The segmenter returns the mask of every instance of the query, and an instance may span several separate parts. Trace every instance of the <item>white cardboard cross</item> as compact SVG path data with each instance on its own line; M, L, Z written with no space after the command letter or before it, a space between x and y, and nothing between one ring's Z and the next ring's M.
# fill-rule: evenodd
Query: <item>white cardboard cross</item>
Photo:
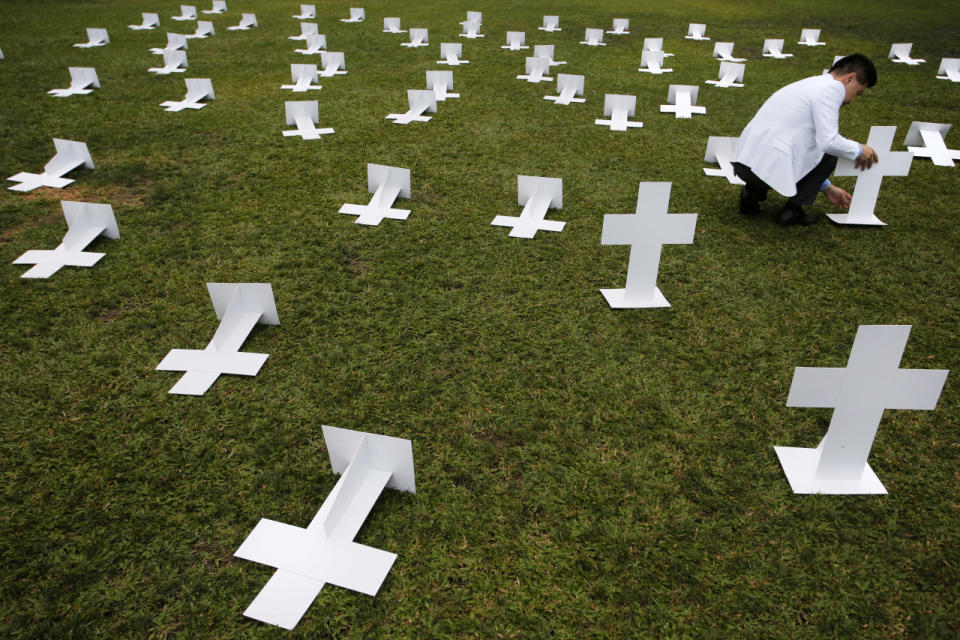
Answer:
M385 218L403 220L408 218L410 210L397 209L392 206L398 197L410 199L411 195L410 169L367 163L368 181L368 191L373 195L368 205L344 204L338 212L358 216L356 223L371 226L379 225Z
M960 82L960 58L942 58L937 77L939 79L946 79L955 82Z
M853 161L841 157L834 172L836 176L857 176L856 182L848 212L844 214L827 214L828 218L839 224L851 224L877 226L886 225L874 213L882 179L887 176L904 176L908 175L913 156L912 152L894 152L890 150L895 136L896 126L872 126L866 143L877 151L879 159L870 169L860 170L855 168Z
M187 34L185 37L189 39L203 39L215 34L213 23L210 21L198 20L196 31L192 34Z
M207 10L203 10L202 13L207 14L222 14L227 12L227 6L225 0L212 0L212 5L211 9Z
M427 28L411 28L409 31L409 42L401 43L401 46L409 47L413 48L427 46L429 45L429 36Z
M545 44L541 45L535 45L533 51L533 57L545 58L549 60L549 65L551 66L564 65L568 63L565 61L557 61L554 59L555 49L555 45L551 44Z
M437 109L436 104L437 100L435 92L431 90L408 90L408 111L402 114L397 113L389 114L385 117L391 120L396 124L406 125L412 122L426 122L430 120L432 116L425 116L424 113L436 113Z
M138 25L128 25L131 30L151 30L156 27L160 26L159 15L156 13L142 12L142 23Z
M924 59L915 59L910 57L910 53L912 48L912 43L896 43L891 45L891 48L888 57L896 63L904 63L914 67L927 61Z
M365 19L365 12L364 8L350 8L349 10L350 14L349 18L344 18L339 21L349 23L354 23L363 22Z
M613 131L626 131L630 128L643 128L643 121L630 121L629 118L635 115L636 103L636 96L619 94L605 94L604 107L604 114L607 119L596 119L595 124L608 127Z
M461 60L462 52L462 43L441 43L440 48L440 55L442 59L436 62L439 64L444 64L454 66L456 66L469 63L469 60Z
M215 98L211 80L208 78L189 78L184 80L187 88L187 92L183 100L179 101L166 101L160 104L167 111L174 112L178 112L184 109L200 109L206 106L205 100L214 100Z
M819 40L821 29L802 29L799 44L809 46L823 46L827 43L819 42Z
M57 153L45 166L42 174L36 174L21 172L7 179L19 183L9 188L10 190L26 192L41 186L56 188L62 188L75 181L62 177L72 170L84 166L89 169L93 169L94 165L86 143L54 138L53 142Z
M741 58L733 57L732 54L735 42L716 42L713 52L713 57L720 59L721 61L732 62L745 62L746 58Z
M640 182L635 214L604 214L601 245L631 245L625 289L600 289L611 308L643 308L670 307L669 303L656 285L662 246L666 244L691 244L694 239L697 214L668 214L671 182Z
M294 18L299 20L316 19L316 10L315 5L307 4L300 4L300 14L292 16Z
M550 68L550 61L548 58L536 57L525 57L525 67L526 73L516 76L519 79L523 79L532 83L538 83L544 81L551 81L554 79L548 75Z
M30 264L35 265L23 274L21 278L48 278L64 266L91 267L106 254L83 251L91 242L101 235L114 239L119 239L119 231L111 205L68 201L61 201L61 206L69 229L61 242L54 250L29 250L15 260L12 264Z
M588 28L585 31L585 40L580 42L580 44L592 46L607 46L603 41L604 29Z
M691 118L693 114L706 114L706 108L702 106L696 106L698 94L698 86L694 85L670 85L668 92L668 104L659 106L662 113L675 113L676 118Z
M653 51L663 51L663 37L646 37L644 39L642 51L650 50ZM663 52L664 57L674 56L673 53Z
M886 490L866 461L885 409L931 410L935 408L949 370L900 369L899 365L911 329L911 325L860 325L845 369L796 367L787 401L787 407L833 408L833 412L827 432L816 449L775 446L775 450L794 493L851 494L887 494Z
M259 25L258 23L256 15L252 13L241 13L241 20L237 25L229 26L228 25L227 30L248 30Z
M185 72L188 66L187 51L179 50L165 50L163 53L163 66L159 67L147 68L148 72L164 75Z
M625 35L630 33L629 28L629 19L625 18L613 18L612 29L605 32L608 34L621 35Z
M673 72L673 68L663 68L664 58L665 53L661 50L643 50L641 56L641 67L637 69L640 72L645 72L658 75L664 73Z
M437 101L444 101L449 98L460 98L460 93L451 93L453 86L453 71L449 70L428 70L426 73L426 88L434 92Z
M406 30L401 29L401 19L398 17L385 17L383 20L383 33L392 33L397 34L406 32Z
M321 77L331 77L337 75L345 75L348 73L345 68L345 59L344 52L321 51L321 68L318 74Z
M321 90L323 85L314 84L318 77L317 64L290 64L292 84L287 84L281 85L281 89L290 90L293 92L305 92L309 90Z
M354 539L385 487L415 494L415 475L411 441L322 425L333 472L342 475L308 527L301 528L262 518L235 553L236 557L271 566L278 569L244 612L245 616L292 630L327 583L372 596L377 593L396 559L396 554L356 543Z
M178 16L173 16L172 19L176 21L182 21L197 20L197 12L195 6L187 5L180 5L181 14Z
M770 57L778 59L785 59L793 56L793 54L783 53L782 48L783 50L784 39L765 39L762 52L763 57Z
M293 40L305 41L308 36L318 34L318 24L316 23L301 22L300 25L301 31L300 35L294 36L289 36L288 39Z
M312 34L306 37L306 48L302 49L295 49L295 52L307 55L314 55L321 54L323 50L327 48L325 35L319 34Z
M936 166L954 166L954 160L960 160L960 150L948 149L945 142L945 136L952 126L948 124L934 123L913 121L903 143L912 154L916 157L930 158Z
M268 358L268 354L240 352L240 348L257 323L275 325L279 323L271 285L267 283L207 283L207 288L220 323L211 341L204 350L172 349L156 367L157 370L186 372L170 390L169 394L203 395L221 374L255 376Z
M718 164L720 168L704 168L703 170L706 175L726 178L730 184L739 185L746 184L735 175L732 162L738 137L727 137L709 136L704 161Z
M74 47L83 48L87 48L103 46L109 43L109 39L107 29L101 28L87 28L88 42L84 43L78 43L73 45Z
M501 45L501 49L516 50L528 49L529 47L525 45L525 32L519 31L506 31L506 45Z
M562 30L559 26L559 17L555 15L543 15L543 22L542 26L537 29L549 32L561 31Z
M285 101L285 108L286 125L296 125L296 130L285 130L281 133L286 137L298 136L305 140L318 140L322 135L335 133L333 128L317 128L315 124L319 123L318 101Z
M462 23L463 28L463 32L459 34L459 37L463 37L471 39L482 38L486 35L479 33L482 26L481 22L473 20L469 20Z
M52 89L47 92L56 97L67 97L73 95L84 95L92 93L94 88L100 88L100 84L98 78L95 68L91 67L68 67L71 78L71 83L69 87L64 89Z
M574 102L581 103L585 103L585 98L574 96L583 96L585 77L582 75L564 74L557 74L557 90L559 95L548 95L544 96L544 100L549 100L559 105L568 105Z
M548 209L562 209L562 179L530 176L518 175L518 202L523 208L520 216L496 216L490 224L494 226L512 227L509 237L534 238L538 230L558 232L563 230L565 222L545 219Z
M685 39L700 40L710 40L710 38L705 36L706 24L698 23L689 23L688 29L688 33L685 37Z
M152 48L148 51L155 54L162 55L166 52L174 50L188 50L188 41L186 35L167 32L167 45L161 48L159 47Z
M474 11L466 11L466 19L460 23L462 25L468 22L475 22L482 25L482 12Z
M722 61L720 65L718 74L719 80L706 80L706 83L714 85L719 88L736 87L743 87L743 77L745 68L744 64Z

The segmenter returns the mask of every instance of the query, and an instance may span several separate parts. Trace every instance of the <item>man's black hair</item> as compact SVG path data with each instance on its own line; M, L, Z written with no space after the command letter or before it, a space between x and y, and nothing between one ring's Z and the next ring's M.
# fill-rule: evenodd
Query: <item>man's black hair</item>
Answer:
M872 88L877 83L877 71L872 61L864 55L859 53L855 53L844 57L835 62L829 72L839 72L839 75L844 75L852 72L856 73L858 82Z

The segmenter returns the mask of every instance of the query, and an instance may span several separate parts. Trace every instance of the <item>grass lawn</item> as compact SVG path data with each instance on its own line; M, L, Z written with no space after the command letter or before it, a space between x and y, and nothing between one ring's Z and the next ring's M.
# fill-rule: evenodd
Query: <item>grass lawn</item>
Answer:
M211 39L189 41L187 74L151 75L167 31L192 32L174 0L7 0L0 10L0 176L39 170L53 154L52 137L86 141L97 169L73 171L69 188L0 193L0 361L0 635L12 638L436 638L947 639L960 637L960 391L952 373L934 411L886 411L869 458L888 496L794 496L772 446L816 447L830 420L831 410L786 407L794 367L843 367L860 324L912 324L903 368L960 369L959 170L915 159L908 176L885 178L875 211L890 226L780 228L774 218L783 199L773 194L758 218L736 213L737 188L701 172L708 136L735 136L775 88L826 69L837 54L864 52L878 64L880 83L841 112L841 132L864 142L872 125L897 125L896 152L912 120L952 123L947 146L960 148L960 85L934 78L942 57L960 57L960 8L954 0L839 4L825 0L713 2L541 1L364 2L366 22L347 24L349 2L317 2L317 22L330 51L344 51L348 75L321 79L322 91L286 92L291 63L320 63L296 52L298 1L231 0ZM241 616L274 570L232 556L261 517L305 527L338 479L330 470L321 423L413 440L418 493L384 492L356 540L400 555L376 598L327 585L292 633ZM153 370L170 348L203 349L217 327L206 282L271 282L282 324L255 328L243 350L271 354L257 377L222 376L203 397L167 395L180 374ZM633 213L642 181L672 181L670 212L699 214L694 244L664 246L658 280L670 309L611 311L598 290L624 286L629 248L599 244L604 213ZM122 239L97 239L89 249L107 254L93 269L66 267L47 280L25 280L12 261L27 250L55 248L66 231L59 200L111 203ZM489 223L497 215L517 215L518 174L563 178L563 231L525 240ZM365 203L367 162L411 169L410 219L366 227L337 212L343 203ZM585 75L586 103L561 107L543 99L556 86L519 81L526 53L502 50L507 30L525 31L527 44L555 44L561 72ZM437 65L440 42L461 42L468 64L454 69L456 98L441 103L431 122L398 126L386 120ZM337 130L317 142L284 137L284 100L319 100L320 125ZM642 128L618 133L597 125L606 92L635 95ZM698 84L707 115L684 121L658 112L671 83ZM744 88L717 89L713 42L735 41L734 55L747 58ZM167 114L158 104L185 95L183 77L211 77L217 98L201 110ZM90 95L56 99L45 91L69 85L68 66L95 66L103 87ZM673 74L638 73L643 36L663 36ZM381 34L383 18L429 29L430 47L401 48L408 35ZM630 35L606 35L606 47L581 46L585 28L609 28L616 17L630 18ZM895 65L885 57L894 42L911 42L920 66ZM467 9L483 11L483 39L458 38ZM78 50L87 26L108 28L108 46ZM789 60L761 58L762 42L783 37ZM142 10L160 12L161 29L132 32ZM805 27L820 27L825 48L796 45ZM259 28L228 32L243 10L257 13ZM709 43L683 39L689 22L706 22ZM544 14L560 15L561 33L538 32ZM834 181L852 191L853 177Z

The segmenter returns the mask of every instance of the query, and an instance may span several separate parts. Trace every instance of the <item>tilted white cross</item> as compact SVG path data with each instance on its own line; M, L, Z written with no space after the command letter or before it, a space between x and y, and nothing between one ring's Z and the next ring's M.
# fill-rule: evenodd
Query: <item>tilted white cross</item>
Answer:
M99 88L100 84L94 67L68 67L71 78L71 83L69 87L64 89L52 89L47 92L56 97L67 97L73 95L84 95L92 93L95 88Z
M561 31L562 30L559 26L559 17L554 15L554 16L543 15L543 22L542 26L537 29L549 32Z
M887 58L894 60L892 61L896 63L904 63L914 67L927 61L924 59L915 59L910 57L910 53L912 48L912 43L896 43L891 45L891 48Z
M670 307L669 303L656 285L662 246L666 244L691 244L694 238L697 214L668 214L671 182L640 182L635 214L604 214L601 245L631 245L625 289L600 289L611 308L641 308Z
M506 45L501 45L501 49L516 50L528 49L530 47L525 45L525 32L515 31L506 31Z
M550 68L550 60L546 58L536 57L525 57L525 67L526 73L516 76L519 79L523 79L532 83L538 83L544 81L551 81L554 79L548 75Z
M195 33L184 36L189 39L204 39L211 35L215 35L214 27L212 21L198 21Z
M696 106L698 94L698 86L694 85L670 85L668 92L668 105L660 105L660 111L663 113L675 113L676 118L691 118L693 114L706 114L706 108L701 106Z
M73 179L63 178L66 174L74 169L84 166L89 169L94 169L94 165L86 144L82 142L53 138L56 154L45 166L42 174L34 174L26 172L21 172L7 179L19 183L9 188L11 190L25 192L42 186L54 188L62 188L72 183Z
M227 6L225 0L213 0L211 9L207 10L203 10L202 13L207 14L222 14L227 12Z
M334 473L340 473L341 477L308 526L301 528L262 518L235 553L238 557L278 569L244 612L245 616L292 630L327 583L372 596L376 595L396 559L396 554L359 544L353 541L385 487L415 494L415 475L411 441L402 439L322 425L323 431Z
M293 92L305 92L309 90L321 90L323 85L313 84L318 77L317 64L290 64L292 84L287 84L281 85L281 89L290 90Z
M585 98L579 98L575 96L583 96L584 92L584 75L562 74L557 74L557 90L559 95L545 95L544 99L552 101L559 105L568 105L574 102L581 103L585 103Z
M535 45L533 51L533 57L547 58L550 66L565 65L567 61L557 61L554 59L555 49L555 45L551 44L546 44L542 45Z
M833 408L833 412L827 432L817 448L774 447L794 493L857 494L885 494L886 490L868 464L867 459L884 411L888 409L931 410L935 408L947 375L947 370L900 369L899 365L911 329L910 325L861 325L858 329L846 368L796 368L787 401L787 407Z
M444 59L437 61L438 64L443 64L455 66L469 63L469 60L463 60L459 57L462 56L462 43L441 43L440 57Z
M463 28L463 32L459 34L459 37L463 37L473 39L486 37L479 32L482 26L480 22L472 20L469 20L462 23Z
M291 17L301 20L312 19L316 19L316 10L315 5L305 4L300 4L300 13Z
M826 43L818 41L821 30L819 29L802 29L801 35L801 39L797 44L809 46L824 46Z
M301 22L300 25L301 31L300 35L294 36L289 36L288 39L293 40L298 40L302 41L306 40L309 35L317 35L319 32L317 23L313 23Z
M101 235L114 239L119 239L119 231L111 205L68 201L61 201L61 206L68 226L68 230L59 246L52 250L29 250L15 260L12 264L30 264L35 265L23 274L21 278L48 278L64 266L91 267L106 254L83 251L91 242Z
M960 58L942 58L936 79L945 79L954 82L960 82Z
M782 48L783 50L784 39L766 39L763 46L762 55L764 57L772 57L778 59L783 59L793 57L793 54L783 53Z
M453 89L453 71L449 70L431 70L426 72L426 83L427 89L434 92L437 101L444 101L449 98L459 98L461 94L449 92Z
M186 35L167 32L167 44L164 48L156 47L149 49L150 52L159 55L164 55L167 51L178 50L188 50L188 41Z
M954 166L954 160L960 160L960 150L948 149L945 142L945 136L952 126L948 124L934 123L914 121L911 124L903 144L913 153L915 157L930 158L936 166Z
M401 46L410 47L420 47L429 45L429 36L428 29L424 28L411 28L409 31L410 42L401 43Z
M663 55L666 57L672 56L675 54L665 52L663 48L663 37L644 37L642 52L648 50L655 51L664 51Z
M155 13L142 12L142 16L143 22L139 25L128 25L131 30L151 30L156 27L160 26L159 15Z
M166 101L160 104L166 111L177 112L187 109L200 109L206 106L205 100L214 100L215 96L210 78L189 78L184 80L188 91L182 101Z
M605 94L604 107L604 114L608 119L596 119L595 124L608 127L613 131L626 131L630 128L643 128L643 121L630 121L629 117L635 116L636 96L619 94Z
M264 283L207 283L207 288L220 323L211 341L204 350L172 349L156 367L157 370L186 372L170 390L170 394L203 395L221 374L255 376L267 359L269 354L239 352L240 348L257 323L275 325L279 323L271 285Z
M718 164L721 168L704 168L703 170L706 175L726 178L730 184L739 185L746 184L735 175L732 162L738 137L727 137L709 136L704 161Z
M341 19L341 22L354 23L363 22L365 19L365 12L364 8L349 8L350 14L349 18Z
M306 37L306 47L303 49L295 49L295 52L307 55L315 55L322 54L322 50L326 49L326 39L324 34L312 34Z
M622 35L630 34L629 27L629 19L625 18L613 18L612 30L605 31L607 34Z
M685 39L700 40L710 40L710 38L705 36L706 24L698 23L690 23L688 29L688 33L685 37Z
M714 85L719 88L734 87L744 87L742 82L745 66L746 65L724 61L720 63L719 80L706 80L706 83Z
M398 17L385 17L383 21L383 33L392 33L397 34L406 32L406 30L401 29L401 19Z
M344 52L321 51L321 70L317 73L321 77L331 77L335 75L345 75L348 73L345 69L345 59Z
M392 120L394 123L404 125L414 122L426 122L430 120L432 116L425 116L424 113L436 113L437 109L437 100L435 92L431 90L408 90L408 111L402 114L396 113L388 114L386 118Z
M482 12L472 11L466 11L466 19L459 24L463 25L469 22L475 22L482 25Z
M185 72L188 66L187 51L179 50L166 50L163 54L163 62L165 64L161 67L147 68L148 72L164 75Z
M368 205L343 204L338 212L358 216L356 223L371 226L379 225L384 219L406 220L411 211L393 208L394 203L398 197L410 199L411 195L410 169L373 164L367 164L368 182L368 190L373 195Z
M565 222L545 219L548 209L562 209L562 179L542 177L518 175L518 202L523 208L520 216L496 216L490 224L494 226L511 227L510 237L533 238L539 230L558 232L563 230Z
M305 140L319 140L322 135L335 133L333 128L317 128L315 124L319 123L318 101L285 101L285 107L286 125L296 125L296 130L286 130L282 132L285 137L298 136Z
M179 16L173 16L172 19L178 21L182 21L197 20L197 12L195 6L185 5L180 5L181 13Z
M107 29L101 28L87 28L86 31L88 35L88 42L84 43L78 43L73 45L74 47L83 48L87 48L103 46L109 43L109 39Z
M723 61L730 62L745 62L746 58L735 58L732 54L735 43L733 42L716 42L713 52L713 57L717 58Z
M255 14L251 13L242 13L240 22L236 25L228 26L226 30L248 30L259 25Z
M643 50L641 57L641 67L637 69L640 72L645 72L659 75L664 73L673 72L673 68L663 68L664 52L660 50Z
M842 158L838 161L835 176L857 176L856 182L848 212L844 214L826 214L830 219L839 224L851 224L877 226L886 225L874 213L882 179L887 176L904 176L908 175L913 156L911 152L892 152L891 148L896 130L896 126L872 126L867 142L877 153L880 159L869 169L861 170L855 168L854 161Z
M579 43L582 44L592 46L607 46L603 41L604 29L588 28L585 31L585 40Z

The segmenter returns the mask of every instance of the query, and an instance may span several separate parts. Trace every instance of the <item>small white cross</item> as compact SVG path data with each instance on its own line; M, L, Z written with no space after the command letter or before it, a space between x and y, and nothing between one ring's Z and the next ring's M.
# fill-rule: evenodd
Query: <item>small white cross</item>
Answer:
M338 212L358 216L356 223L371 226L379 225L385 218L404 220L408 218L410 211L393 208L394 203L398 197L410 198L410 169L373 164L367 164L368 180L368 191L374 194L368 205L344 204Z
M563 230L565 222L544 219L550 208L562 209L562 179L518 175L518 202L523 208L520 216L496 216L490 225L511 227L510 237L533 238L538 231L546 231L559 232Z

